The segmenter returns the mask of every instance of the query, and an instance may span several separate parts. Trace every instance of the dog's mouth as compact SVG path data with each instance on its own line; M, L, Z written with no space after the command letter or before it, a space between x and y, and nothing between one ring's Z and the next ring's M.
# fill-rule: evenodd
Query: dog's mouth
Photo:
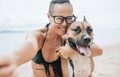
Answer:
M82 55L86 56L90 56L91 54L90 48L87 46L77 46L77 51Z
M68 38L68 41L71 48L75 50L81 55L86 56L90 56L91 54L91 53L90 49L88 45L77 45L73 39L72 38Z

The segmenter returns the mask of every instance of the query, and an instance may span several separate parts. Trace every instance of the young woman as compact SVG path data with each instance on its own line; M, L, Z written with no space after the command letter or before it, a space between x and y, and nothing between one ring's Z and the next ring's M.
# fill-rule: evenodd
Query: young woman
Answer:
M45 43L40 45L40 43L39 44L40 46L36 56L33 59L33 64L32 62L33 68L33 72L34 70L35 77L46 77L47 74L47 77L51 76L52 77L62 77L61 65L60 58L57 54L56 52L59 48L59 47L63 45L63 42L62 37L66 32L67 27L76 19L74 15L73 14L73 10L72 6L68 0L52 0L49 7L49 11L48 16L50 23L49 25L48 23L48 31L46 33L45 39L43 40L44 42ZM41 40L40 41L41 43Z

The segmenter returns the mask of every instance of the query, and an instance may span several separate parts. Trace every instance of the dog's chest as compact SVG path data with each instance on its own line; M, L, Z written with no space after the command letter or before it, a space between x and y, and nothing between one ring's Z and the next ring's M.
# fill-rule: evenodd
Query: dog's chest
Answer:
M78 54L75 54L75 55L71 57L71 58L73 62L74 67L74 71L75 77L88 77L90 75L91 71L91 65L90 58L85 56L82 56ZM71 65L70 67L70 63L68 63L69 74L70 76L68 77L72 77L73 71Z

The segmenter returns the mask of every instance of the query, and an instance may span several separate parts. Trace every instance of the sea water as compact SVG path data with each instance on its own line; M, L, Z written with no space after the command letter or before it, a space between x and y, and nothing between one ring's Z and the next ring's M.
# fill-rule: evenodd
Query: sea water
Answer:
M17 32L19 31L14 31L12 32L0 32L0 54L6 53L10 53L14 51L15 51L15 49L19 48L19 45L20 47L25 40L25 37L29 31L23 32L21 31ZM120 43L120 27L114 28L108 28L110 27L106 28L101 28L103 27L99 28L95 27L94 30L94 41L96 44L101 46L102 47L114 44Z

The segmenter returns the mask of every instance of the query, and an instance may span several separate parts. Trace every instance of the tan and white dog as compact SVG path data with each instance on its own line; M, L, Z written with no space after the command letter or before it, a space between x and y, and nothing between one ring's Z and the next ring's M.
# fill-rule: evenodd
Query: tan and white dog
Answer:
M69 27L65 36L67 37L66 40L65 46L68 47L69 47L75 50L75 51L71 53L73 53L67 61L64 59L60 60L62 61L62 69L64 77L92 77L92 72L94 68L94 65L93 60L91 56L91 52L89 46L90 48L90 44L92 44L93 40L93 29L91 25L86 21L85 17L84 16L84 21L76 21L72 23Z

